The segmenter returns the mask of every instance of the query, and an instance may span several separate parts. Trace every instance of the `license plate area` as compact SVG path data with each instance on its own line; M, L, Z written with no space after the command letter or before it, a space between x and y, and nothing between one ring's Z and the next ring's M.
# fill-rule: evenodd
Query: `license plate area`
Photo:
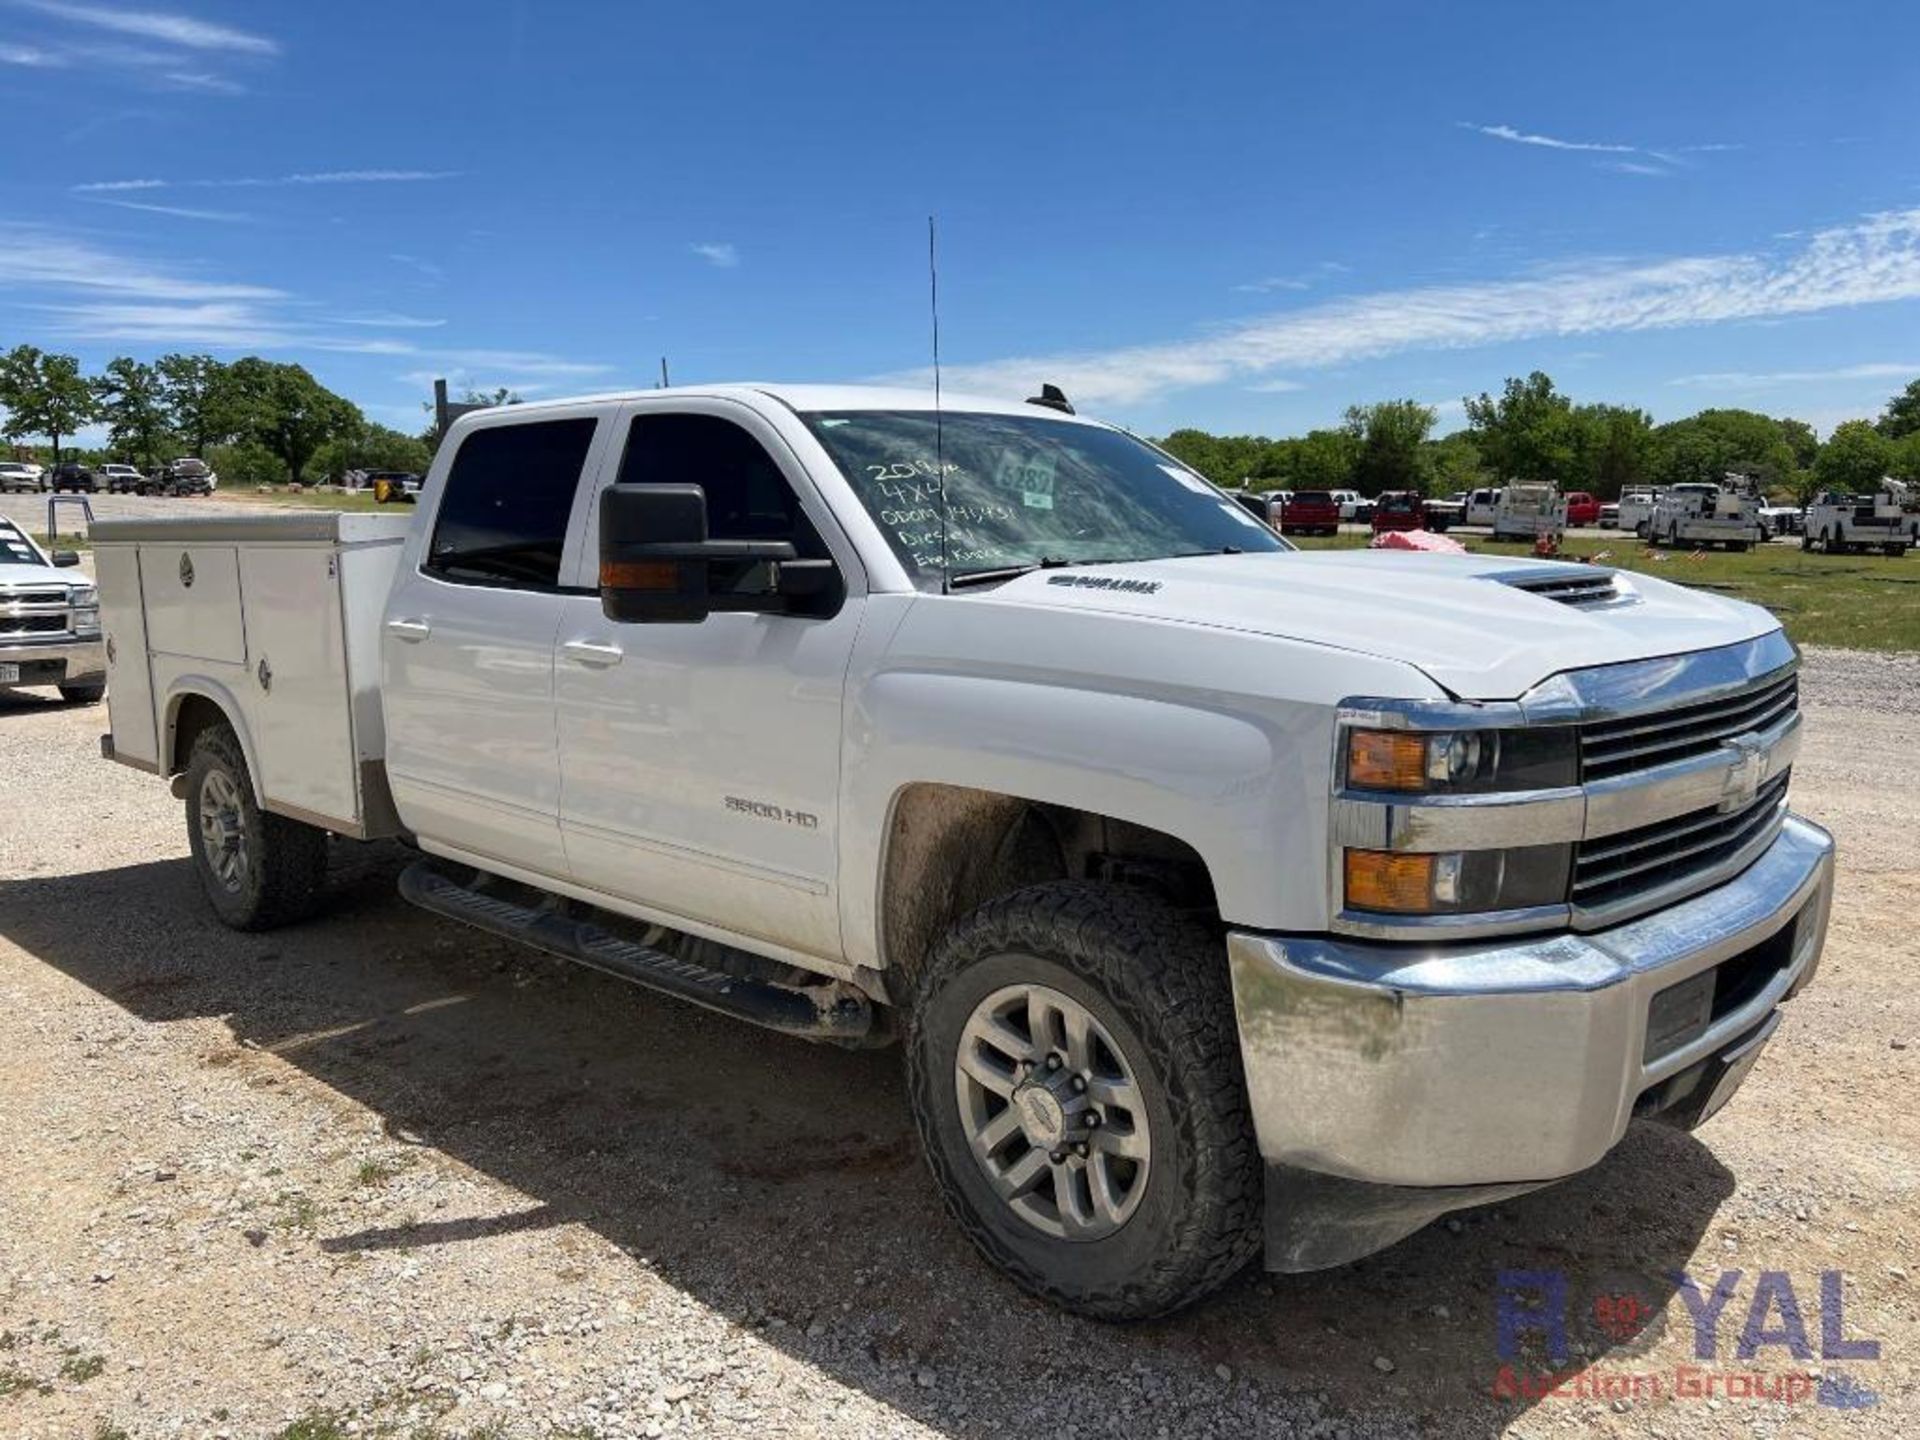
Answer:
M0 664L0 683L17 683L20 678L20 667L18 663L6 662Z

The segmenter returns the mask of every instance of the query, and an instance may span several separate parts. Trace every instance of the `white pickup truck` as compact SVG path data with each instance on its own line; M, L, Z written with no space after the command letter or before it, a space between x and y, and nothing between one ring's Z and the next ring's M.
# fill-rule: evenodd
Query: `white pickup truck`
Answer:
M227 924L261 928L310 913L322 893L329 836L398 836L420 851L401 890L430 910L790 1034L856 1046L901 1038L924 1152L951 1213L995 1265L1056 1304L1110 1319L1163 1313L1219 1285L1259 1251L1283 1272L1334 1266L1383 1247L1450 1210L1531 1190L1599 1163L1637 1116L1694 1126L1729 1098L1819 961L1831 895L1831 839L1787 810L1788 774L1800 742L1796 654L1771 615L1742 602L1589 565L1409 552L1299 552L1192 471L1141 440L1061 407L866 389L732 386L527 404L462 417L441 446L414 513L112 521L93 528L111 645L109 758L173 779L205 896Z
M64 700L81 703L95 702L103 695L105 668L99 605L95 585L76 569L81 557L69 550L44 551L17 525L0 515L0 692L15 688L56 687Z

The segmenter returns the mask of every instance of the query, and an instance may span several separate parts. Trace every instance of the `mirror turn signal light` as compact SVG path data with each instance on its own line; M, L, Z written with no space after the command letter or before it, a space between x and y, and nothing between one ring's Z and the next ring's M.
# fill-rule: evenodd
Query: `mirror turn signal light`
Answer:
M602 589L666 592L675 591L679 585L677 561L622 561L602 560L599 572L599 582Z

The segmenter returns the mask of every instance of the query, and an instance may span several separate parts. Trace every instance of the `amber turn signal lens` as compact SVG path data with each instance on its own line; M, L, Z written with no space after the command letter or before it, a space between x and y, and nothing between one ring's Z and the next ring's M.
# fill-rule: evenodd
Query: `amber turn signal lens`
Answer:
M599 571L600 585L603 589L665 592L675 591L678 587L678 567L675 561L649 561L627 562L603 561Z
M1428 736L1416 733L1356 729L1348 733L1347 784L1353 788L1408 791L1424 790L1427 785Z
M1436 855L1429 853L1403 853L1351 849L1345 850L1345 895L1347 908L1398 913L1429 913L1435 908L1433 891Z

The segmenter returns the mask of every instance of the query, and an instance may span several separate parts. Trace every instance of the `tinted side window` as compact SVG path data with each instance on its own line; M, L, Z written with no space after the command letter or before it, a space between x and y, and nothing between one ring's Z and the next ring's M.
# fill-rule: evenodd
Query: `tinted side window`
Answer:
M424 568L443 579L472 583L535 587L557 585L567 524L596 423L591 417L493 426L473 431L462 442L451 467Z
M801 509L798 497L770 454L746 429L725 418L700 414L642 414L633 420L618 478L624 484L699 484L706 490L711 539L789 540L802 558L820 558L828 554Z

